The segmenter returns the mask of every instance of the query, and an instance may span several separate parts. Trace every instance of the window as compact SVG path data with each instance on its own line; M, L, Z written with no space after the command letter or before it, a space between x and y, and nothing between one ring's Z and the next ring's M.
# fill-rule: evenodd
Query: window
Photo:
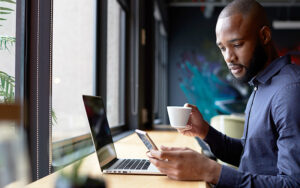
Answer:
M0 6L0 63L0 103L6 103L13 102L15 97L15 45L16 37L15 39L16 33L16 3L13 1L1 1Z
M125 93L125 25L126 15L124 11L116 0L109 0L108 3L107 39L107 104L106 104L108 120L110 127L114 127L122 125L125 123L125 99L124 101Z
M19 18L19 12L17 14L17 4L15 0L0 0L0 131L1 135L0 144L1 151L0 152L0 187L3 187L15 181L19 181L21 188L30 180L27 150L27 143L24 134L23 125L21 112L20 112L23 106L19 89L25 85L19 80L24 80L20 74L21 70L20 62L17 63L19 57L23 55L20 51L20 41L24 41L23 39L24 35L20 34L20 27L23 23L23 18ZM20 11L23 2L18 1L18 6ZM4 103L14 103L16 100L18 104L1 104ZM16 46L16 41L18 40L18 46Z
M89 133L89 129L88 122L82 99L82 95L95 95L95 56L96 34L96 0L87 0L83 1L77 0L54 0L53 15L53 66L52 99L52 115L53 119L52 124L53 160L53 166L61 166L76 159L65 159L71 156L61 156L63 151L60 147L72 144L83 139L88 139L90 136L83 136ZM82 155L74 153L75 148L69 147L67 152L72 153L74 158L80 158Z
M123 7L129 12L127 1L123 1L122 7L115 1L108 0L101 1L91 0L83 1L59 0L41 1L29 0L19 2L17 8L17 17L14 12L16 8L14 0L0 1L0 35L1 39L0 60L0 70L13 78L16 76L16 90L10 90L14 99L15 93L21 104L21 121L26 129L30 147L31 169L31 175L33 182L51 173L58 168L84 156L81 152L77 152L82 146L88 149L85 154L94 152L89 134L89 127L82 99L82 94L93 95L102 95L108 98L106 108L118 104L114 108L108 109L108 115L112 126L117 126L125 124L125 31L126 16ZM113 11L108 22L108 1ZM125 126L116 128L115 133L123 131ZM0 102L4 101L4 96L0 92ZM111 73L106 75L101 73L103 71ZM15 41L17 41L17 47L15 52ZM103 75L104 79L96 79ZM67 153L73 155L70 159ZM106 34L109 33L109 41ZM61 151L64 155L59 155ZM3 10L7 12L2 14ZM2 48L4 43L6 47Z

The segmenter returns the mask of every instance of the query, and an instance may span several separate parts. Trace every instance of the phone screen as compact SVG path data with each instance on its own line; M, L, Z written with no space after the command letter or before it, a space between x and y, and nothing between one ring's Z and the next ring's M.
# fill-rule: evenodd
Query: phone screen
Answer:
M149 150L157 150L157 148L151 140L144 131L144 134L142 134L138 132L136 132L139 137L143 142L148 149Z

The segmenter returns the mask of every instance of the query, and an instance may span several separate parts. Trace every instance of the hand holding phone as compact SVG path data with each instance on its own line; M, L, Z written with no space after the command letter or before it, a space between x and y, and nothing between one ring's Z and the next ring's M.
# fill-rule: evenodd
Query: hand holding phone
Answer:
M149 151L152 150L158 150L157 146L154 143L147 133L144 131L143 131L136 129L135 131L138 136L142 141L148 149Z

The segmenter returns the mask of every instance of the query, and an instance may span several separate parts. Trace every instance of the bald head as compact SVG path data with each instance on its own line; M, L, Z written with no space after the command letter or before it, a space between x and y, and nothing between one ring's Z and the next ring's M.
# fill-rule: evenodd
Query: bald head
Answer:
M260 28L260 27L265 26L269 26L269 25L265 10L264 9L257 1L253 0L234 0L225 7L221 12L218 19L223 18L229 17L236 14L242 14L245 20L246 19L251 19L248 21L255 23L256 26Z
M247 82L256 75L268 65L276 55L271 38L271 33L264 8L254 0L235 0L226 6L219 15L216 27L216 43L221 51L227 65L234 77L241 81Z
M271 44L271 31L268 22L266 13L263 7L255 0L234 0L225 7L221 12L219 16L217 21L216 28L217 44L219 44L221 38L230 38L234 39L243 38L247 38L252 40L257 41L265 45L267 44Z

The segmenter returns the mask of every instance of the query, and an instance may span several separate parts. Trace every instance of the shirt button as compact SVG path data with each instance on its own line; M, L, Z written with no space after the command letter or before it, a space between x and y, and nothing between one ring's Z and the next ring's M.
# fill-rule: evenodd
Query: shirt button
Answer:
M256 85L254 88L254 91L257 91L258 87Z

